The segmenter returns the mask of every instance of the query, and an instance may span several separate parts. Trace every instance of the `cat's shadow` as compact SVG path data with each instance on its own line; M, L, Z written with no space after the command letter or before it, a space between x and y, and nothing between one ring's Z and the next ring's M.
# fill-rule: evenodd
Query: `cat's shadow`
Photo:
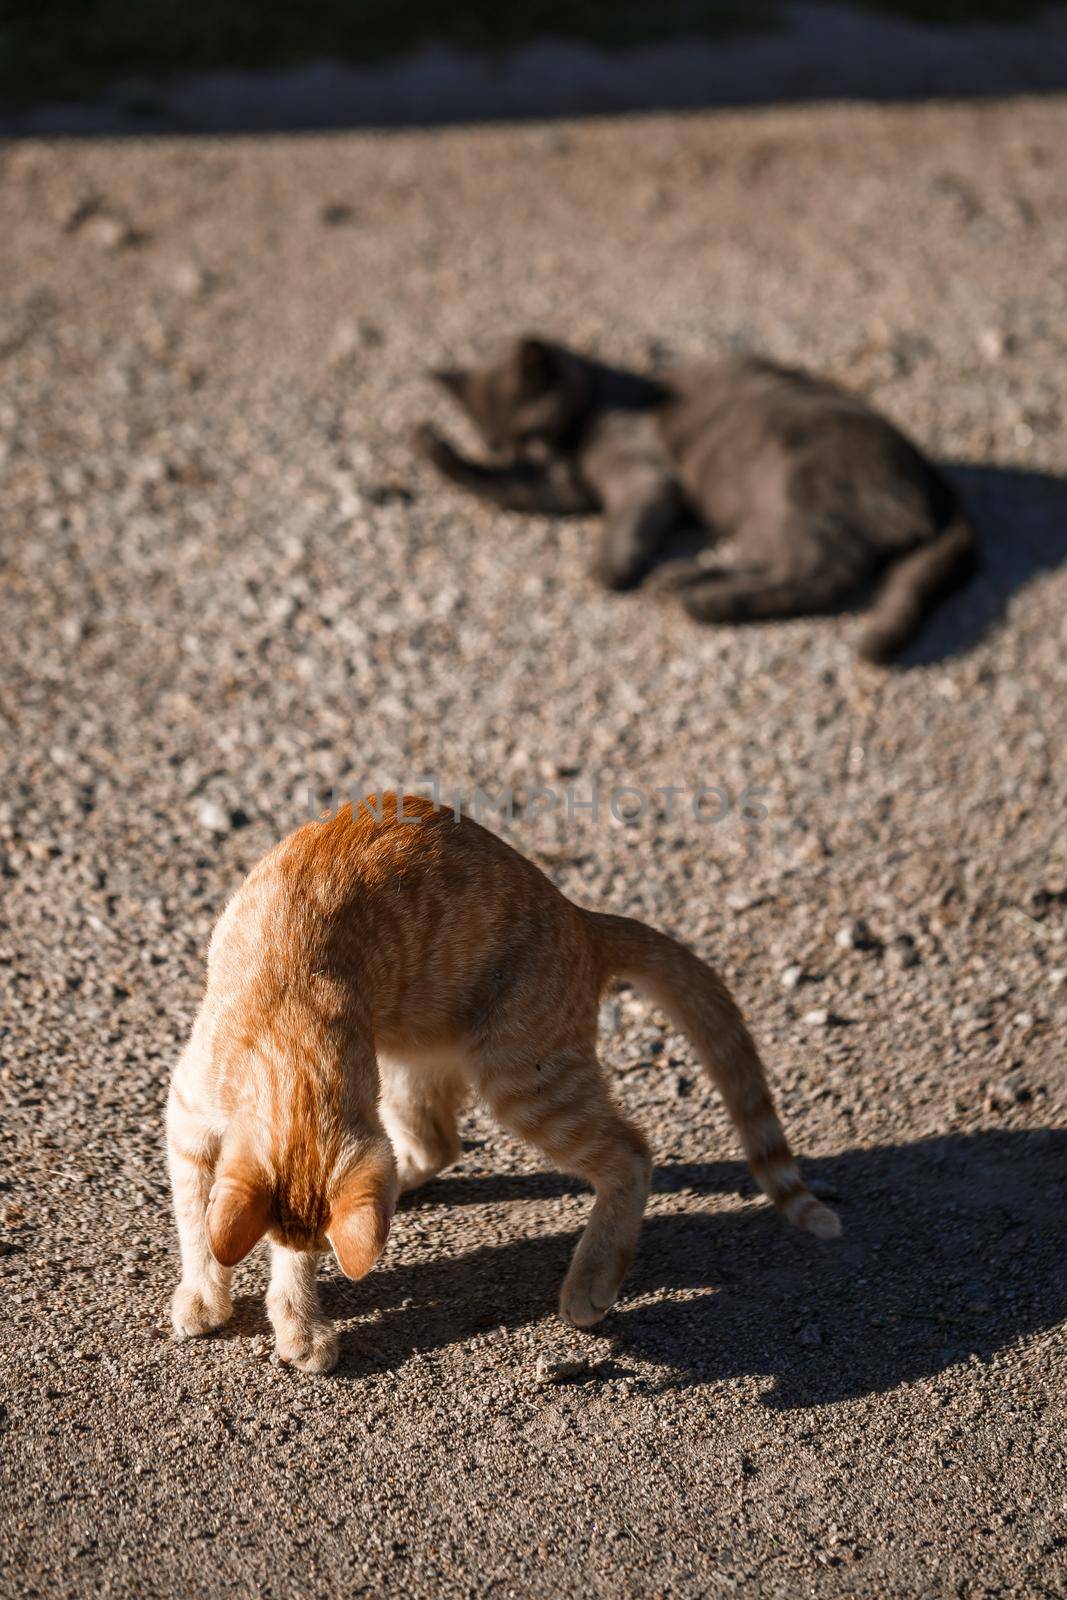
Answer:
M983 466L945 461L941 467L959 491L973 523L979 545L981 565L977 574L960 590L944 599L894 665L899 670L932 665L970 652L1005 616L1013 596L1042 573L1056 569L1067 559L1067 477L991 465ZM687 525L678 529L660 554L657 569L677 559L691 559L710 542L699 527ZM655 568L649 579L655 585Z
M993 466L944 463L946 473L958 488L973 522L980 546L981 570L958 594L948 597L898 662L901 667L928 665L969 652L1004 618L1013 597L1040 574L1057 569L1067 558L1067 477Z
M613 1361L594 1366L589 1381L604 1382L628 1372L655 1386L687 1386L747 1375L771 1379L764 1403L777 1408L799 1408L891 1389L958 1364L985 1360L1021 1337L1056 1325L1067 1313L1067 1130L993 1131L863 1150L807 1164L807 1172L838 1194L847 1236L828 1246L788 1228L765 1205L709 1211L704 1195L753 1191L740 1163L678 1164L659 1168L637 1258L619 1305L597 1331L614 1342ZM378 1269L356 1285L331 1276L322 1285L329 1314L361 1319L345 1336L340 1380L398 1367L413 1353L458 1346L490 1328L524 1326L551 1317L577 1232L566 1230L405 1264L395 1237ZM550 1173L468 1177L461 1174L438 1180L411 1202L425 1223L438 1208L552 1200L581 1187ZM686 1208L657 1209L657 1195L686 1195Z

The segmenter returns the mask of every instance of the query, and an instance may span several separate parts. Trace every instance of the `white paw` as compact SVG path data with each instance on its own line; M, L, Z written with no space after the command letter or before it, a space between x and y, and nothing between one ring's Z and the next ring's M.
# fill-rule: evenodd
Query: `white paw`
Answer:
M560 1313L564 1320L578 1328L588 1328L601 1321L616 1301L620 1281L609 1282L606 1274L591 1272L582 1265L571 1269L562 1287L560 1301Z
M420 1187L432 1179L446 1166L456 1159L457 1152L446 1148L436 1148L404 1139L396 1139L394 1143L394 1154L396 1160L399 1192L405 1193Z
M212 1287L202 1287L180 1283L172 1299L171 1315L175 1337L179 1340L205 1336L223 1327L232 1317L232 1303L228 1292Z
M397 1159L398 1187L400 1193L407 1193L420 1187L436 1175L438 1168L418 1161L412 1157Z
M339 1352L339 1343L337 1335L329 1323L311 1323L306 1325L296 1325L276 1333L276 1358L281 1363L309 1373L325 1374L333 1370L337 1363Z

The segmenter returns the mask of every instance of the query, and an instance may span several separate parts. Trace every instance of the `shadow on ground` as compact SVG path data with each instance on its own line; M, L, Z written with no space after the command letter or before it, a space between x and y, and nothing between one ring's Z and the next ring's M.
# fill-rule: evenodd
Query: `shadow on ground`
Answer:
M963 1362L987 1359L1017 1339L1056 1325L1067 1316L1067 1130L993 1131L865 1150L807 1164L807 1172L837 1195L847 1234L842 1243L825 1245L789 1229L767 1208L723 1212L700 1209L701 1195L752 1191L744 1167L733 1163L672 1165L659 1170L639 1252L619 1306L598 1330L615 1341L614 1361L594 1376L619 1376L635 1358L661 1366L664 1387L712 1383L746 1374L773 1378L766 1404L785 1410L891 1390ZM396 1367L414 1352L455 1345L489 1328L537 1322L554 1305L576 1233L559 1233L479 1248L460 1257L408 1266L391 1258L358 1285L331 1278L322 1286L331 1315L367 1317L367 1325L345 1338L341 1378ZM580 1187L551 1174L442 1178L412 1202L421 1209L552 1199ZM692 1195L692 1211L656 1214L656 1194ZM641 1298L664 1290L668 1298L641 1305ZM671 1291L689 1292L673 1303Z
M783 0L634 0L621 7L534 0L508 7L472 0L450 8L409 0L353 5L340 0L314 8L194 0L182 7L101 0L91 6L51 0L44 26L39 8L16 7L0 45L0 130L5 136L222 132L435 124L846 99L898 100L1061 91L1067 84L1064 7L1033 0L852 0L852 4Z
M980 572L960 593L945 600L898 664L903 667L927 665L968 652L1005 617L1011 597L1044 572L1054 570L1067 560L1067 477L996 467L980 467L946 463L946 472L958 488L972 518L979 541L982 563Z

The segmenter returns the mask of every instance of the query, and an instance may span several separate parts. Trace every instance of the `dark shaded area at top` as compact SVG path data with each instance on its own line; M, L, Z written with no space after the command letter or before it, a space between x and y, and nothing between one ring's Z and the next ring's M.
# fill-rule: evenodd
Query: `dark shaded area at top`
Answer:
M887 99L1041 91L1067 87L1067 7L1026 0L846 0L841 5L779 0L572 0L466 0L448 7L431 0L319 0L310 8L282 0L85 0L10 0L0 13L0 133L29 133L239 130L463 121L848 97ZM519 70L512 70L514 52L533 46Z

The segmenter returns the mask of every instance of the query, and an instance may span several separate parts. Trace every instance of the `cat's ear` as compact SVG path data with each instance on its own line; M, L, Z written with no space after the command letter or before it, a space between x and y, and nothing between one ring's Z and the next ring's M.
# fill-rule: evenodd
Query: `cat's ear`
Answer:
M515 349L515 360L523 390L529 394L540 393L554 383L557 376L557 366L556 353L550 344L537 336L526 336L519 341Z
M223 1266L232 1267L246 1257L266 1231L270 1221L271 1191L264 1174L254 1162L243 1156L227 1157L224 1153L218 1167L209 1202L206 1219L207 1238L213 1256Z
M466 400L469 378L468 370L457 368L434 369L431 374L434 380L463 404Z
M383 1139L352 1166L333 1197L326 1233L342 1273L350 1279L360 1279L374 1266L386 1242L396 1201L397 1187L395 1162L389 1142Z

